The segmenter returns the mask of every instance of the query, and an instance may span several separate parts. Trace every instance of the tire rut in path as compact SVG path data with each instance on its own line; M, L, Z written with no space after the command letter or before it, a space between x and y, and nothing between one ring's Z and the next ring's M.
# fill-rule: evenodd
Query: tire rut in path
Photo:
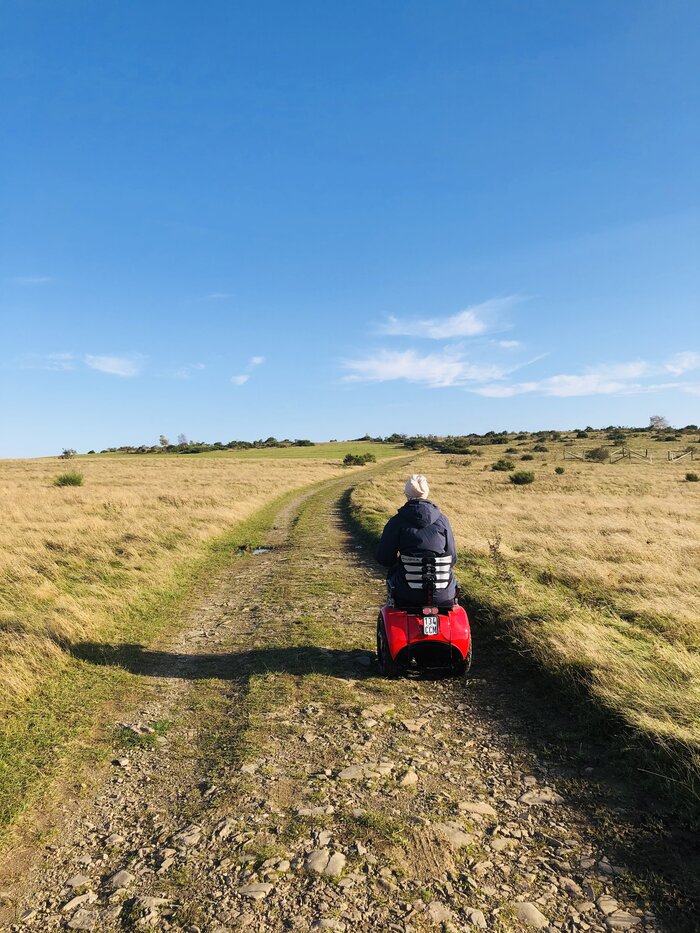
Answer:
M344 527L341 501L348 484L334 482L301 499L296 517L287 509L273 552L239 561L193 614L191 625L166 648L142 652L134 671L152 681L152 698L132 720L134 744L123 751L91 802L85 803L29 877L20 911L30 911L16 929L92 929L105 931L147 928L208 933L239 930L416 930L441 929L661 930L655 917L624 897L618 871L592 841L585 818L557 792L543 764L491 714L493 698L483 680L381 680L373 661L374 622L383 591L382 580ZM103 652L106 663L133 663L133 652Z

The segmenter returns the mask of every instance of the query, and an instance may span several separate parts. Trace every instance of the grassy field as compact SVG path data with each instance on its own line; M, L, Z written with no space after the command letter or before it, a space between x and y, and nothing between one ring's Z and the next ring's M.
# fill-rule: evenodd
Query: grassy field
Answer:
M547 442L545 452L533 452L534 440L512 441L510 454L501 445L480 447L481 456L423 455L414 465L429 477L432 497L451 517L460 551L459 574L469 599L507 628L519 646L540 664L583 685L595 701L672 753L684 781L699 782L700 766L700 483L685 482L685 474L699 464L666 461L667 444L651 443L645 437L635 446L652 448L653 462L594 463L565 460L563 442ZM357 488L353 495L354 512L367 529L377 534L387 517L402 503L403 472L396 471ZM510 471L492 471L492 463L503 456L511 459L516 468L535 472L532 485L517 486L509 481ZM576 442L578 448L597 446L600 437Z
M94 457L66 463L55 459L0 461L0 506L4 517L0 553L0 712L30 696L36 685L65 662L64 647L75 640L95 637L125 611L171 583L176 568L202 555L208 541L249 516L277 496L342 472L337 462L321 459L259 459L180 457ZM67 469L83 473L83 486L56 487L53 480Z

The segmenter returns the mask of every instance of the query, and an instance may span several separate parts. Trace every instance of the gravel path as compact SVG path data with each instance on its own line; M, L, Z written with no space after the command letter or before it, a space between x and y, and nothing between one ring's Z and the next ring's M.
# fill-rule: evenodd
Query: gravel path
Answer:
M342 501L348 483L335 481L280 515L268 554L240 558L193 612L187 628L169 643L134 656L106 646L101 663L126 663L150 684L149 700L119 723L121 742L111 766L96 776L94 789L68 811L61 827L5 899L14 916L3 929L48 931L149 929L211 933L228 931L327 930L352 931L493 930L667 930L632 892L629 873L600 843L600 821L594 833L589 812L570 799L551 763L536 755L519 728L508 729L505 714L519 687L500 678L494 660L467 681L402 679L391 683L378 677L373 657L374 623L383 592L382 578L344 527Z

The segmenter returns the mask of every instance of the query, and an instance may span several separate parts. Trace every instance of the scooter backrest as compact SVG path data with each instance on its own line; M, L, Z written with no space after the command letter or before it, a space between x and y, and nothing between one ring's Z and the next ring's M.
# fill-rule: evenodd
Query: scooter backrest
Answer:
M406 582L411 589L423 589L431 584L435 590L447 589L450 581L452 559L450 555L436 557L432 556L425 557L404 555L402 553L401 558Z

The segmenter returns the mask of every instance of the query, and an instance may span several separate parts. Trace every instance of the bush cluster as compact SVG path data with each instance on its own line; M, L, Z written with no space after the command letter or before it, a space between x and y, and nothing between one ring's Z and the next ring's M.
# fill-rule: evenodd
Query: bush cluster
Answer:
M518 485L532 484L536 478L534 472L528 471L516 471L509 478L511 483Z
M491 467L491 471L501 471L505 472L514 470L515 466L513 461L507 458L500 458L493 463Z
M259 449L315 446L313 441L306 439L289 439L279 440L273 437L256 440L252 442L235 440L224 443L220 441L212 443L201 441L184 441L175 445L168 442L157 445L150 445L112 447L104 449L100 453L152 454L156 453L175 454L194 454L230 450L248 450Z
M372 453L366 453L357 455L349 453L343 458L343 465L348 466L357 465L361 466L371 462L376 462L376 456Z
M692 472L688 472L685 476L686 481L691 482L698 482L700 478L697 473Z

